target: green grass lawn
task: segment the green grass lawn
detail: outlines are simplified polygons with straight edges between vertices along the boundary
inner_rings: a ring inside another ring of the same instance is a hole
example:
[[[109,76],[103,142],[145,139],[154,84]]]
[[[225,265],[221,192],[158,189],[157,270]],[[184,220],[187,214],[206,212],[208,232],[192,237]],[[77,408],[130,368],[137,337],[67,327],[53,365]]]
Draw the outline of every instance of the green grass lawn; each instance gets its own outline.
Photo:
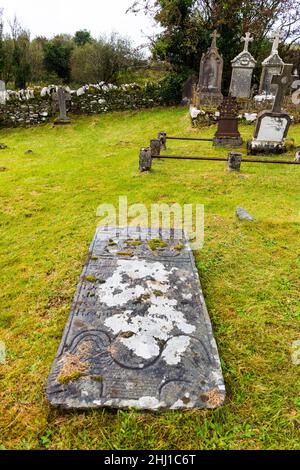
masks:
[[[192,130],[185,108],[171,108],[73,119],[71,126],[51,128],[51,124],[29,129],[2,130],[0,140],[10,148],[0,151],[0,167],[7,167],[0,175],[0,338],[7,346],[7,362],[0,366],[0,449],[228,449],[300,449],[300,367],[291,362],[291,344],[300,338],[300,167],[291,165],[243,164],[241,174],[226,172],[226,163],[166,161],[154,161],[152,174],[138,174],[138,153],[160,130],[175,135],[213,136],[215,128]],[[61,412],[50,407],[45,397],[44,387],[62,335],[78,280],[97,224],[96,209],[102,203],[118,204],[118,196],[128,196],[128,203],[145,203],[149,208],[153,202],[205,204],[205,246],[195,256],[221,357],[227,391],[226,405],[214,411],[162,412],[158,414],[124,411]],[[218,156],[228,154],[224,149],[214,150],[210,143],[170,142],[168,153]],[[244,207],[258,220],[255,224],[239,222],[234,215],[237,204]],[[300,145],[300,124],[292,128],[290,134]],[[251,136],[254,127],[246,126],[240,128],[245,139]],[[34,153],[24,155],[29,148]]]

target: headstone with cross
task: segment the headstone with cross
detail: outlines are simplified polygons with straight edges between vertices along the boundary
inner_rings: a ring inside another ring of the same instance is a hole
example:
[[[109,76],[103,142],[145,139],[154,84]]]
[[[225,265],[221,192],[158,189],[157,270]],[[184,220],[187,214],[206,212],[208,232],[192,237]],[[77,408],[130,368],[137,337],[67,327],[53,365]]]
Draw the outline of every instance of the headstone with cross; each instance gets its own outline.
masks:
[[[272,50],[270,56],[263,61],[262,66],[262,72],[259,91],[260,94],[273,95],[275,96],[276,92],[276,87],[272,83],[272,79],[274,75],[279,75],[283,69],[284,63],[279,54],[278,49],[282,35],[281,31],[277,29],[271,38],[273,41]]]
[[[291,123],[291,119],[287,112],[282,111],[285,96],[293,80],[292,73],[293,69],[293,65],[289,64],[284,64],[282,73],[272,77],[272,83],[276,88],[276,93],[272,111],[264,111],[259,114],[253,139],[248,142],[248,151],[252,154],[264,153],[268,154],[273,153],[282,153],[286,152],[285,138],[287,137],[288,131]]]
[[[71,98],[69,93],[62,87],[59,87],[57,93],[53,95],[53,99],[58,102],[59,111],[59,115],[58,119],[55,120],[54,124],[57,125],[65,124],[69,124],[70,122],[69,118],[67,116],[67,101],[70,101]]]
[[[212,38],[212,42],[211,47],[212,48],[216,49],[217,47],[217,39],[221,37],[220,34],[218,34],[217,30],[214,30],[212,34],[209,36]]]
[[[271,37],[272,41],[273,39],[272,52],[273,54],[278,52],[280,41],[281,40],[283,39],[283,34],[281,30],[279,29],[275,31]]]
[[[212,41],[211,45],[206,54],[203,54],[201,60],[198,87],[199,99],[200,105],[211,104],[219,105],[223,101],[223,96],[221,92],[223,68],[223,59],[218,50],[217,44],[217,40],[220,36],[216,30],[211,34]]]
[[[246,36],[241,38],[241,42],[244,42],[244,51],[242,52],[248,52],[249,48],[249,43],[254,41],[254,39],[255,38],[251,37],[251,33],[250,32],[246,32]]]
[[[244,50],[237,56],[232,61],[232,75],[230,89],[230,95],[237,98],[242,98],[249,99],[251,92],[251,86],[253,71],[255,67],[256,63],[254,58],[249,51],[249,43],[255,40],[251,37],[251,33],[247,32],[245,36],[241,40],[244,44]]]
[[[0,105],[5,105],[6,103],[6,89],[5,82],[2,80],[0,80]]]
[[[277,85],[277,89],[275,98],[272,111],[275,113],[280,113],[282,110],[282,106],[283,102],[288,90],[292,84],[294,80],[292,74],[293,68],[293,64],[285,64],[282,73],[279,75],[274,75],[272,78],[272,85]]]

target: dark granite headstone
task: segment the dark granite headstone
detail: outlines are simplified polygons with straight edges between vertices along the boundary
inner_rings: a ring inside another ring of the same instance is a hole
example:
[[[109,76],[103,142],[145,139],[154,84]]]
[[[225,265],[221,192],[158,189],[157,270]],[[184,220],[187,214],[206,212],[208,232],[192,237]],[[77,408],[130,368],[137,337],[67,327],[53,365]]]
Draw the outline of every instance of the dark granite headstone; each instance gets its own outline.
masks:
[[[239,105],[236,98],[232,97],[224,97],[222,103],[218,109],[220,114],[218,118],[218,128],[213,140],[213,146],[232,147],[238,147],[242,145],[243,141],[239,132],[238,127],[238,117]]]
[[[203,54],[201,59],[198,89],[200,105],[212,104],[217,105],[222,102],[223,96],[221,92],[223,68],[223,57],[219,53],[217,46],[217,38],[220,37],[215,30],[212,35],[212,43],[206,54]]]
[[[154,238],[150,229],[109,229],[99,228],[92,244],[87,262],[84,268],[60,347],[48,380],[47,397],[52,405],[67,408],[133,408],[150,410],[169,409],[214,408],[224,404],[225,389],[219,357],[192,252],[189,244],[181,231],[175,231],[171,239],[157,230]]]

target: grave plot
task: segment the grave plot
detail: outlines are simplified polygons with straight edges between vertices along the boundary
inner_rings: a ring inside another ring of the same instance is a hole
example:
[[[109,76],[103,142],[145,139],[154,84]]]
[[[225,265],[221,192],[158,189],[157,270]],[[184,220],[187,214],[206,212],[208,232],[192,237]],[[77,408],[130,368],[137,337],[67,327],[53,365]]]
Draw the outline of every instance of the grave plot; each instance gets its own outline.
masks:
[[[166,232],[153,233],[150,229],[107,230],[99,228],[92,243],[88,260],[84,268],[60,347],[48,380],[47,395],[52,405],[67,408],[93,408],[102,407],[123,408],[132,407],[151,410],[169,409],[215,408],[222,405],[225,398],[225,388],[217,349],[190,245],[181,231],[174,231],[169,238]]]

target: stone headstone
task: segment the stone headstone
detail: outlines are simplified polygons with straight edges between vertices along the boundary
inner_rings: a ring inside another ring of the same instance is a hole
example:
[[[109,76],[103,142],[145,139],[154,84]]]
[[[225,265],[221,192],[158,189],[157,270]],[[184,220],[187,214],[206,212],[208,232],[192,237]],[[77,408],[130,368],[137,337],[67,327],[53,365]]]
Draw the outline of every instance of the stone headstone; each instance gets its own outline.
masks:
[[[196,76],[195,75],[191,75],[185,82],[183,85],[182,96],[182,102],[187,105],[192,103],[193,101],[194,96],[195,88],[197,85],[198,80]]]
[[[259,94],[274,95],[276,94],[276,88],[272,83],[272,79],[274,75],[279,75],[281,72],[284,65],[283,61],[280,57],[278,51],[279,44],[282,37],[281,30],[277,30],[272,37],[273,41],[272,51],[269,57],[265,59],[262,65],[262,72],[259,91]]]
[[[174,231],[171,238],[165,236],[165,231],[160,231],[158,239],[153,240],[151,229],[112,229],[98,228],[77,291],[61,344],[48,380],[47,397],[52,405],[69,409],[108,408],[133,408],[149,410],[172,409],[215,408],[224,404],[225,388],[218,353],[191,248],[182,231]]]
[[[242,145],[243,141],[239,132],[238,127],[238,119],[239,105],[235,97],[224,97],[222,103],[218,108],[219,112],[218,123],[218,128],[213,140],[213,146],[232,147],[238,147]]]
[[[219,105],[222,102],[223,96],[221,92],[223,68],[223,57],[219,53],[217,46],[217,38],[220,37],[215,30],[212,35],[212,42],[211,46],[206,53],[202,55],[200,67],[200,72],[198,86],[199,99],[200,105],[211,104]]]
[[[272,111],[263,111],[258,116],[254,137],[251,141],[248,142],[248,153],[254,154],[263,153],[283,153],[287,151],[284,139],[286,138],[291,122],[291,118],[287,113],[282,111],[282,107],[285,96],[293,80],[292,75],[293,65],[289,64],[285,64],[282,73],[279,75],[273,76],[271,83],[275,88],[276,92]]]
[[[289,121],[287,117],[283,116],[278,117],[274,115],[270,112],[264,112],[264,119],[259,119],[258,129],[255,134],[255,138],[259,141],[271,142],[275,142],[279,143],[282,142],[286,135],[286,131]]]
[[[272,78],[272,84],[275,88],[276,92],[272,110],[273,113],[281,113],[283,104],[284,103],[284,99],[293,81],[292,70],[294,65],[290,64],[284,64],[283,70],[281,74],[275,75]]]
[[[0,80],[0,105],[5,105],[6,103],[6,89],[5,82],[2,80]]]
[[[54,124],[56,125],[65,124],[69,124],[70,122],[69,118],[67,116],[67,101],[71,101],[71,97],[70,95],[63,87],[59,87],[57,92],[53,96],[54,102],[58,103],[59,113],[59,117],[55,120]]]
[[[237,98],[249,98],[251,94],[251,86],[253,71],[256,64],[255,60],[248,50],[249,46],[249,42],[252,42],[251,34],[247,32],[245,37],[241,38],[244,43],[244,50],[236,57],[232,61],[232,75],[230,89],[230,95]]]

